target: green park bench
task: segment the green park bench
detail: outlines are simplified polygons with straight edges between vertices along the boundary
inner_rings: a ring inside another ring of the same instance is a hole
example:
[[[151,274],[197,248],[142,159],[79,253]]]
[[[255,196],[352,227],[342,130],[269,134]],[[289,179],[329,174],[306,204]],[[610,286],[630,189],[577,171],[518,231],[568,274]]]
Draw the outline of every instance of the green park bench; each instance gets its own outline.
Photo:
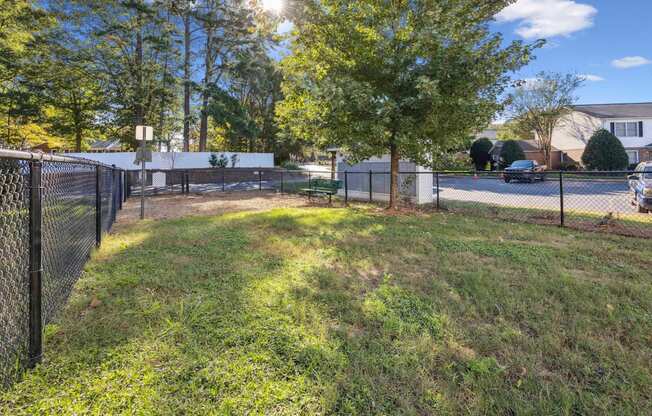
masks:
[[[309,199],[314,195],[320,196],[328,196],[329,200],[329,205],[332,201],[332,196],[337,193],[338,190],[342,188],[342,181],[336,180],[317,178],[309,181],[309,188],[302,188],[300,192],[307,194]]]

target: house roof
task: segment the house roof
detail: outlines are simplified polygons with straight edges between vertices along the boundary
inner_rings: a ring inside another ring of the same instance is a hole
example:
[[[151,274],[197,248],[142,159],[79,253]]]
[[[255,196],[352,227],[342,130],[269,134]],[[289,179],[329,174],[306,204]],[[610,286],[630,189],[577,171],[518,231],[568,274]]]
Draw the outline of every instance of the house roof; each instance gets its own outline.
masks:
[[[577,105],[573,106],[573,109],[600,118],[632,118],[637,117],[652,118],[652,102],[645,103],[630,103],[608,104],[597,104]]]
[[[121,146],[120,141],[116,139],[117,140],[96,141],[89,146],[93,150],[102,150],[120,148]]]
[[[516,140],[516,141],[524,152],[536,152],[540,151],[540,148],[538,142],[534,140]],[[490,153],[492,154],[499,155],[502,149],[504,142],[499,140],[494,143],[494,147],[492,149]],[[560,150],[553,146],[551,151],[556,151]]]

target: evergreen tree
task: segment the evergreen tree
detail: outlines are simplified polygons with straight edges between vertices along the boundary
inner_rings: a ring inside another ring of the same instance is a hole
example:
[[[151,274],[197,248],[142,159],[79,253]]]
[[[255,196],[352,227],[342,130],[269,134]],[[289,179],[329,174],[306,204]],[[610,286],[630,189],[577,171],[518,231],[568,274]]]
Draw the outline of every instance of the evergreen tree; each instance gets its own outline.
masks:
[[[492,142],[487,138],[480,138],[472,143],[470,150],[470,157],[474,165],[477,170],[485,170],[487,164],[491,159],[490,152],[493,146]]]
[[[604,171],[623,170],[627,168],[629,163],[629,159],[622,143],[617,137],[607,130],[600,129],[592,136],[587,145],[582,156],[582,161],[586,168],[592,170],[600,170]]]
[[[503,169],[511,165],[514,161],[527,159],[518,141],[514,140],[508,140],[503,143],[500,155],[500,168]]]

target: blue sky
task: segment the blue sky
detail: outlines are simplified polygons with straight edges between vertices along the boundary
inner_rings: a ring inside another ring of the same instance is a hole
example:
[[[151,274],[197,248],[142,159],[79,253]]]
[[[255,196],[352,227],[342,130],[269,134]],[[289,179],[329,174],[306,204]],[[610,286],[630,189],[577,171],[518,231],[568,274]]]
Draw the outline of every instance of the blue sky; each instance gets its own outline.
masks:
[[[537,59],[517,74],[519,78],[532,78],[540,71],[573,72],[587,76],[587,81],[578,94],[580,103],[639,102],[652,102],[652,0],[519,0],[498,16],[493,28],[505,34],[506,40],[521,39],[528,41],[544,38],[548,40],[547,46],[537,51]]]

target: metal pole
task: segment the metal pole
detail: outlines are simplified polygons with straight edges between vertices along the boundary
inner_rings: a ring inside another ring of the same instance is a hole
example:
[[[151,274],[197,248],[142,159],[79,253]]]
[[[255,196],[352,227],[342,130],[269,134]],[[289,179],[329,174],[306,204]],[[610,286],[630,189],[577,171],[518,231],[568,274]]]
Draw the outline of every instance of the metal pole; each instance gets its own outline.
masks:
[[[440,189],[439,172],[436,172],[436,209],[439,210],[440,208]]]
[[[560,196],[560,226],[563,227],[565,226],[565,220],[564,203],[564,199],[563,178],[563,173],[561,170],[559,173]]]
[[[145,131],[143,131],[143,135],[141,145],[142,156],[141,167],[141,199],[140,218],[142,221],[145,217],[145,187],[147,179],[146,166],[146,142]]]
[[[348,205],[348,170],[345,170],[344,177],[345,198],[345,205]]]
[[[309,182],[308,187],[309,188],[311,188],[311,173],[309,170],[308,175]]]
[[[119,210],[123,210],[124,194],[124,171],[120,170],[118,174],[119,174],[118,178],[119,186]]]
[[[281,175],[280,188],[280,192],[283,193],[284,191],[284,173],[281,169],[280,173]]]
[[[259,178],[259,191],[262,191],[262,170],[259,168],[258,174]]]
[[[129,171],[125,171],[125,196],[124,194],[125,202],[126,202],[130,196],[131,192],[130,176],[131,176]]]
[[[30,230],[29,253],[30,268],[29,295],[29,338],[28,353],[29,367],[32,368],[41,361],[42,351],[42,247],[41,223],[42,219],[42,197],[41,174],[41,162],[33,161],[30,164]]]
[[[97,166],[96,169],[96,245],[98,248],[101,244],[102,236],[102,168],[101,166]]]
[[[373,198],[372,187],[373,186],[372,177],[373,173],[371,169],[369,172],[369,202],[373,202]]]

